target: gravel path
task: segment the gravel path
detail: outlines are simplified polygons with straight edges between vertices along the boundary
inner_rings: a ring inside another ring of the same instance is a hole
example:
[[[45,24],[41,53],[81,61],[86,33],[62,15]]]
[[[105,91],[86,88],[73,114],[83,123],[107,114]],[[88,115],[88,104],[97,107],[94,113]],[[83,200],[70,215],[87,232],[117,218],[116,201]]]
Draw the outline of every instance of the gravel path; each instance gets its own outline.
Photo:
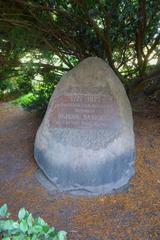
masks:
[[[131,187],[128,192],[89,198],[85,197],[77,197],[61,194],[54,194],[45,189],[37,180],[37,166],[33,157],[33,147],[35,135],[37,128],[40,123],[40,120],[35,113],[29,113],[24,111],[19,107],[14,107],[7,103],[0,103],[0,204],[7,203],[14,217],[20,208],[24,206],[36,216],[42,216],[51,226],[68,231],[68,240],[156,240],[160,239],[160,113],[159,104],[153,108],[144,105],[140,103],[136,106],[134,116],[137,151],[136,171],[136,175],[131,182]]]

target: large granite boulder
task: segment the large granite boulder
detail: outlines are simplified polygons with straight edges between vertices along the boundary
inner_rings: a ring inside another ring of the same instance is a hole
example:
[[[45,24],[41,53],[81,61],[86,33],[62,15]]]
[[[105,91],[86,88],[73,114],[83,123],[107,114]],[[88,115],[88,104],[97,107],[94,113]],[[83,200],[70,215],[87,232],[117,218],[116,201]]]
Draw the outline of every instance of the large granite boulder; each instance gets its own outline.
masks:
[[[60,191],[67,191],[78,194],[92,194],[94,195],[107,193],[126,185],[130,179],[134,174],[135,146],[134,142],[133,123],[131,108],[127,95],[122,84],[108,64],[101,59],[96,57],[91,57],[84,60],[74,68],[62,77],[56,88],[53,95],[50,100],[46,113],[41,125],[38,130],[35,143],[35,158],[39,166],[48,178],[56,187]]]

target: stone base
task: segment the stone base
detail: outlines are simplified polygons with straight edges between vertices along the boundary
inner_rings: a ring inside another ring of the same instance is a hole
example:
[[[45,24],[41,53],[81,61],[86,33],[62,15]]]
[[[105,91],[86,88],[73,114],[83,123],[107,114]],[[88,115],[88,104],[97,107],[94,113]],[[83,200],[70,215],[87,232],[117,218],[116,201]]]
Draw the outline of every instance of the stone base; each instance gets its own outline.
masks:
[[[117,164],[117,159],[113,161],[106,162],[104,166],[102,165],[100,169],[89,169],[84,172],[78,171],[74,171],[69,165],[67,171],[67,166],[62,167],[58,168],[57,167],[49,166],[49,161],[47,166],[47,161],[45,161],[45,169],[43,164],[39,161],[45,159],[43,153],[35,149],[35,158],[38,158],[38,163],[41,168],[42,172],[40,171],[37,176],[40,183],[46,188],[50,191],[55,192],[64,192],[76,195],[94,196],[99,195],[116,192],[123,191],[126,189],[126,186],[129,186],[129,182],[131,178],[135,173],[133,162],[132,160],[134,155],[135,155],[133,151],[129,154],[125,156],[124,155],[119,158],[119,164]],[[66,174],[62,175],[62,172]],[[97,174],[101,172],[101,175]],[[71,176],[68,179],[67,176]],[[45,172],[47,168],[47,173]],[[131,159],[131,161],[128,160]],[[51,169],[51,171],[48,170]],[[114,175],[114,180],[113,178]]]
[[[107,185],[95,187],[91,189],[88,187],[89,189],[88,191],[88,189],[81,187],[76,186],[78,187],[68,189],[64,189],[61,187],[59,188],[45,175],[43,171],[39,169],[36,173],[36,177],[39,183],[48,190],[49,193],[53,195],[54,194],[68,193],[75,196],[84,196],[88,197],[93,196],[104,195],[110,193],[110,194],[115,193],[124,192],[128,192],[128,191],[130,187],[130,182],[128,181],[124,186],[123,182],[118,181],[120,182],[119,183],[122,183],[122,186],[118,185],[118,184],[113,187],[111,184],[109,187],[109,184]],[[103,189],[103,192],[97,192],[101,189]],[[93,192],[89,191],[89,190],[93,190]]]

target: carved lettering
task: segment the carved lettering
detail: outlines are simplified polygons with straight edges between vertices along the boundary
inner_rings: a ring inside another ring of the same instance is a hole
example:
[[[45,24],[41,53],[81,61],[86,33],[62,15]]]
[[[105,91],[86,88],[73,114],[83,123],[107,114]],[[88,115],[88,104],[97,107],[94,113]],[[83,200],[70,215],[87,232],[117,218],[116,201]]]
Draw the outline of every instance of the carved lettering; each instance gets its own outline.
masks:
[[[66,96],[60,96],[55,99],[53,109],[50,116],[50,125],[55,128],[109,128],[112,124],[114,119],[119,117],[118,113],[118,109],[116,103],[112,97],[113,96],[86,94],[76,94],[78,95]]]

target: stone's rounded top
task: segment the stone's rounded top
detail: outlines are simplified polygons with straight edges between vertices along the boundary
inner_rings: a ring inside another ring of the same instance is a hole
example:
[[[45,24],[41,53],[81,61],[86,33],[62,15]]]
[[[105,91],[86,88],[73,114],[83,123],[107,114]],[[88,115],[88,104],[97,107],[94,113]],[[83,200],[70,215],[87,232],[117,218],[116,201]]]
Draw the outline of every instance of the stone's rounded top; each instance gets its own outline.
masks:
[[[73,70],[77,71],[78,68],[84,68],[88,67],[91,68],[97,66],[97,67],[99,71],[104,69],[104,66],[106,69],[107,65],[110,69],[109,63],[104,60],[98,57],[89,57],[87,58],[86,58],[79,63],[77,64]]]
[[[40,167],[48,177],[57,187],[61,191],[77,192],[77,195],[80,191],[92,193],[95,195],[109,192],[126,184],[134,173],[134,140],[132,114],[130,104],[122,84],[119,80],[116,75],[107,63],[98,57],[89,57],[81,62],[75,67],[63,76],[56,88],[53,95],[50,100],[46,114],[42,123],[37,133],[35,145],[35,157]]]
[[[93,64],[95,66],[96,64],[99,70],[100,70],[104,67],[108,66],[110,69],[109,63],[108,65],[108,61],[106,61],[98,57],[90,57],[86,58],[79,63],[74,67],[74,70],[77,70],[77,68],[82,67],[84,67],[85,64],[85,67],[88,66],[92,67]]]
[[[60,82],[57,87],[58,90],[63,93],[63,89],[65,91],[69,91],[70,87],[76,87],[87,88],[91,89],[94,87],[108,88],[107,79],[108,78],[112,79],[114,77],[115,79],[116,75],[115,74],[109,66],[105,61],[97,57],[90,57],[86,59],[85,59],[63,76]],[[55,96],[57,93],[57,91],[55,91]]]

